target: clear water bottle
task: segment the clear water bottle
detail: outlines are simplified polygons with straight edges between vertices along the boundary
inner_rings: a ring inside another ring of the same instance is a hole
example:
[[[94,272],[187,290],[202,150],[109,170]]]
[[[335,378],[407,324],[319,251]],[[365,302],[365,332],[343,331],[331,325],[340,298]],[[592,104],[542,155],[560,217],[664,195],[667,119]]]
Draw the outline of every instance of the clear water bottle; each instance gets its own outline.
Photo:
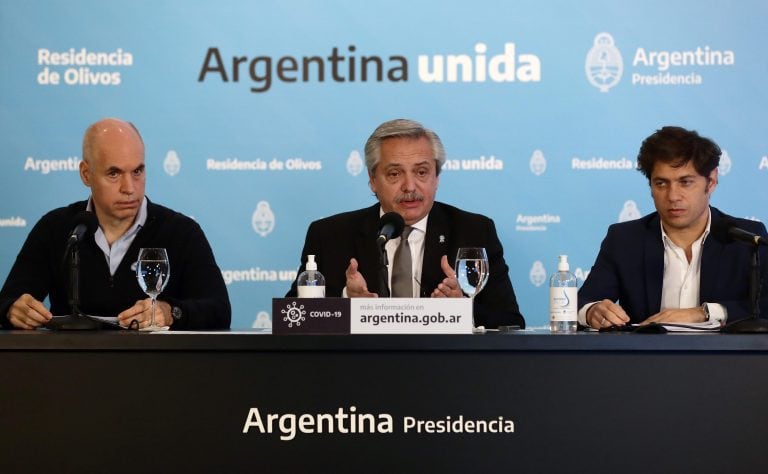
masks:
[[[550,279],[550,331],[554,333],[576,333],[578,324],[577,305],[577,295],[578,289],[576,276],[569,271],[569,267],[567,255],[560,255],[556,273],[553,274]]]
[[[308,260],[304,271],[298,276],[297,283],[297,292],[299,298],[320,298],[325,296],[325,278],[317,269],[317,264],[315,261],[315,255],[308,255]]]

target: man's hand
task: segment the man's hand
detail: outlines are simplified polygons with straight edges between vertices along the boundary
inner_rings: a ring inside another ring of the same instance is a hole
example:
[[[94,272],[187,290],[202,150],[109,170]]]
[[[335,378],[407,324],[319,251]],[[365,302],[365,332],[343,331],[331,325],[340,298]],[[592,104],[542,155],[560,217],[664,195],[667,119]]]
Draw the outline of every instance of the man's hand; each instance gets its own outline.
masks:
[[[607,299],[605,299],[591,306],[588,310],[586,316],[586,321],[589,326],[596,329],[612,326],[622,326],[628,323],[630,319],[621,306]]]
[[[460,297],[464,296],[461,290],[454,270],[448,262],[447,256],[443,255],[441,259],[441,267],[446,277],[432,292],[431,297]]]
[[[14,327],[22,329],[35,329],[47,323],[52,317],[52,315],[42,302],[39,301],[29,294],[22,294],[11,306],[8,311],[7,315],[10,322]]]
[[[644,325],[652,323],[693,323],[706,321],[706,315],[701,307],[693,307],[695,308],[677,309],[666,309],[648,318],[640,324]]]
[[[355,258],[352,258],[348,267],[345,272],[346,276],[346,291],[348,297],[379,297],[376,293],[369,292],[366,281],[362,275],[358,270],[358,264]]]
[[[118,321],[121,326],[130,327],[134,320],[138,325],[138,329],[145,328],[150,326],[151,310],[151,299],[148,298],[143,300],[139,300],[130,308],[122,312],[118,316]],[[162,301],[156,301],[155,308],[155,326],[170,326],[173,322],[171,311],[171,307],[169,303]]]

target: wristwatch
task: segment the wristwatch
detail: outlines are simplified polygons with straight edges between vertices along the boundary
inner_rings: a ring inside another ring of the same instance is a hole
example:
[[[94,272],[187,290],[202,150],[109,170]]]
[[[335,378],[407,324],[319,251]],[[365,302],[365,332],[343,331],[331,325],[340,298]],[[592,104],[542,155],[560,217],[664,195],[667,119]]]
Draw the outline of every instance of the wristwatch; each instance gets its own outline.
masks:
[[[172,308],[171,313],[174,321],[177,321],[181,319],[183,314],[181,308],[177,306],[172,306]]]

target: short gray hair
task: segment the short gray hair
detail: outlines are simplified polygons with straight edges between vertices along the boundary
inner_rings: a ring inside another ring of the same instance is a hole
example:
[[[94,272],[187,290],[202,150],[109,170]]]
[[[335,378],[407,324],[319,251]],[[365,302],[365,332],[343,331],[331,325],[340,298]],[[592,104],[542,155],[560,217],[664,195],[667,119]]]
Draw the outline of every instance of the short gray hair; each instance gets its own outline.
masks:
[[[418,139],[423,137],[428,139],[432,147],[434,158],[436,162],[436,173],[439,175],[446,158],[444,147],[438,135],[433,131],[426,128],[418,122],[406,119],[396,119],[385,122],[378,126],[368,139],[365,146],[365,158],[366,166],[370,174],[373,174],[380,160],[381,143],[385,140],[391,138],[409,138]]]

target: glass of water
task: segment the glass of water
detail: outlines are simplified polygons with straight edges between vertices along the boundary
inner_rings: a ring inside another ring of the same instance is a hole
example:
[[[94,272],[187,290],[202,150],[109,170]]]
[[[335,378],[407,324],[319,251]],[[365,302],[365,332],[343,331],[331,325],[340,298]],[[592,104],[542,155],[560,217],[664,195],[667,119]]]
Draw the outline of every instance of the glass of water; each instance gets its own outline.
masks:
[[[479,247],[463,247],[458,249],[455,265],[458,280],[460,287],[464,293],[473,298],[483,289],[488,280],[489,274],[489,267],[488,260],[485,248]]]
[[[159,329],[155,322],[155,306],[157,297],[163,290],[167,284],[170,274],[170,266],[168,256],[165,248],[141,248],[139,252],[137,267],[137,279],[141,288],[151,299],[150,327],[146,329]]]
[[[463,247],[458,249],[455,265],[455,269],[459,285],[462,291],[472,299],[483,289],[487,282],[489,277],[489,264],[485,248],[479,247]],[[473,310],[473,326],[475,326],[474,319],[474,307]]]

